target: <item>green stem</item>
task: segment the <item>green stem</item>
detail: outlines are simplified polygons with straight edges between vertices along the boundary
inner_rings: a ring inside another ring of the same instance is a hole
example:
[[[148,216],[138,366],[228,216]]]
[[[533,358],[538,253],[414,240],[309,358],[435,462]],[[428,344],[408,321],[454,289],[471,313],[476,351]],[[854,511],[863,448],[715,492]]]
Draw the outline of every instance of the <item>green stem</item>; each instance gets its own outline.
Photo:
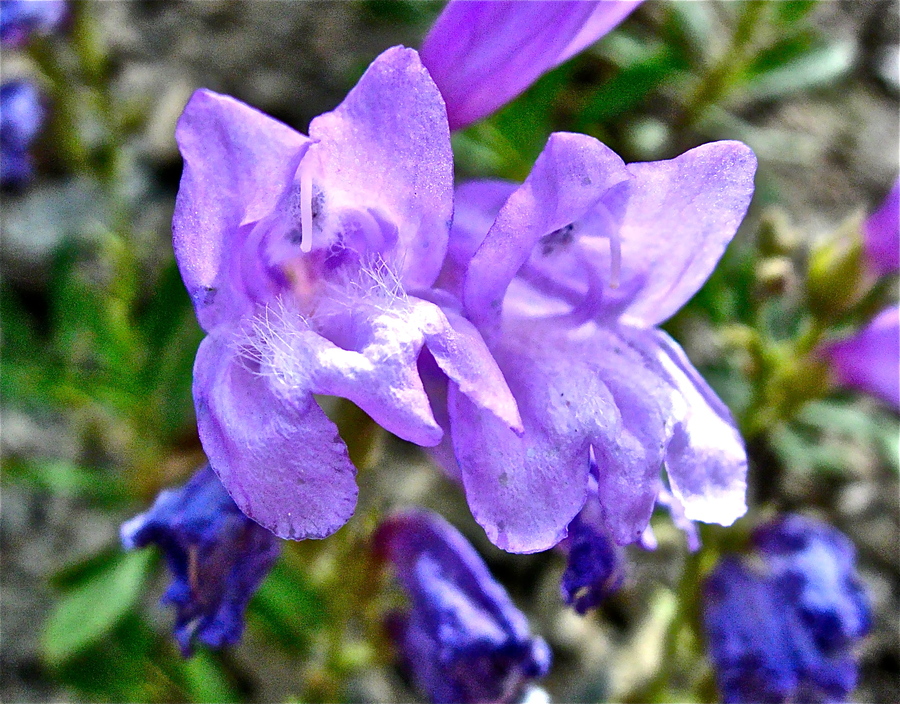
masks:
[[[301,700],[309,702],[331,702],[340,700],[342,685],[348,676],[367,663],[375,650],[364,645],[355,652],[352,647],[352,627],[358,623],[365,637],[371,641],[373,629],[369,622],[373,617],[372,601],[376,570],[370,545],[371,535],[378,522],[378,507],[361,505],[348,523],[323,543],[310,568],[313,576],[327,601],[328,624],[317,656],[305,673]],[[343,401],[337,422],[351,458],[360,470],[359,479],[376,463],[383,432],[364,412],[348,401]],[[360,504],[368,502],[363,494]]]
[[[749,0],[743,4],[741,15],[729,45],[714,66],[702,77],[701,81],[687,101],[674,125],[675,131],[682,132],[688,130],[701,121],[709,107],[722,101],[731,91],[755,54],[762,17],[766,14],[769,3],[765,0]]]

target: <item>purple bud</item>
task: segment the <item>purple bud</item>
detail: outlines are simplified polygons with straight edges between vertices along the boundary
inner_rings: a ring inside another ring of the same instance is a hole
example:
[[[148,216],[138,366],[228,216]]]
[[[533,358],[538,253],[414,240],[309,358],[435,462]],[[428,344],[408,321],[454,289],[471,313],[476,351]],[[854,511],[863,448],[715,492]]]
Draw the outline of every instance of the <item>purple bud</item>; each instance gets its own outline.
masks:
[[[603,522],[601,505],[594,488],[585,505],[568,527],[568,537],[565,543],[568,548],[567,564],[560,585],[563,600],[581,614],[599,606],[601,602],[620,588],[624,580],[625,568],[622,550],[615,542]]]
[[[880,208],[867,219],[863,226],[864,247],[871,269],[879,276],[889,275],[900,270],[900,179],[893,186]]]
[[[5,47],[15,48],[23,46],[33,34],[49,35],[58,30],[64,21],[67,13],[65,0],[3,0],[0,4],[0,43]]]
[[[552,655],[542,638],[530,635],[527,619],[515,606],[502,586],[494,580],[480,556],[458,531],[437,515],[422,511],[409,511],[387,519],[376,536],[376,543],[394,567],[399,581],[409,597],[411,610],[393,625],[399,649],[416,683],[435,704],[446,703],[513,702],[519,697],[530,680],[546,675]]]
[[[754,540],[771,572],[773,578],[789,600],[796,604],[803,620],[822,650],[829,653],[849,646],[868,632],[871,625],[870,606],[855,570],[855,548],[847,537],[831,526],[799,515],[787,515],[756,530]]]
[[[613,29],[639,4],[640,0],[617,0],[573,2],[536,2],[532,0],[464,1],[457,0],[449,2],[424,41],[421,52],[422,60],[441,92],[447,107],[450,129],[458,129],[484,118],[524,91],[544,73],[561,64]]]
[[[882,311],[865,327],[854,335],[825,347],[823,352],[830,362],[837,384],[873,395],[883,400],[896,410],[900,410],[900,307],[893,306]]]
[[[845,701],[856,685],[857,669],[851,648],[868,630],[871,616],[866,596],[855,572],[853,548],[845,536],[829,526],[798,516],[786,516],[758,529],[754,535],[762,565],[758,569],[731,556],[721,562],[704,583],[704,621],[709,652],[725,702]]]
[[[245,516],[234,503],[211,468],[207,464],[179,489],[161,491],[150,510],[127,521],[121,528],[121,541],[128,551],[154,542],[162,549],[174,579],[161,600],[173,604],[176,609],[175,637],[185,657],[192,654],[194,638],[214,649],[236,643],[242,634],[244,613],[250,599],[278,557],[281,544],[273,534]]]
[[[721,691],[725,702],[783,702],[799,685],[790,626],[782,616],[787,609],[777,593],[764,579],[753,573],[734,558],[725,558],[704,584],[704,621],[709,649]]]
[[[0,88],[0,182],[4,187],[21,185],[30,179],[32,174],[32,164],[28,150],[39,132],[44,119],[44,111],[38,89],[29,81],[20,80],[4,83]]]

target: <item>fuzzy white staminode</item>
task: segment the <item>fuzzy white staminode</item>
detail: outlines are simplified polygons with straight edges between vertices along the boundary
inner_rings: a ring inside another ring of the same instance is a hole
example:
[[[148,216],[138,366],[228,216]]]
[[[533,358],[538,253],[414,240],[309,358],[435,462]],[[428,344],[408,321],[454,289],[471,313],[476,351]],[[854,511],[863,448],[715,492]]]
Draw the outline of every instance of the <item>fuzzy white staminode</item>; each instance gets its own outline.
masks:
[[[313,360],[329,347],[347,363],[355,353],[352,345],[338,353],[328,339],[342,347],[341,333],[353,330],[358,324],[362,329],[398,327],[393,336],[395,344],[402,345],[406,336],[401,332],[412,305],[395,271],[379,255],[367,259],[364,264],[349,271],[339,270],[337,277],[327,281],[314,305],[309,311],[303,310],[289,294],[280,296],[264,306],[242,326],[235,339],[235,345],[241,357],[253,373],[270,378],[289,388],[303,387],[309,382]]]
[[[341,269],[326,283],[324,293],[314,314],[312,319],[328,317],[353,311],[389,313],[406,311],[409,307],[409,299],[395,268],[378,253],[364,258],[358,267]]]
[[[297,386],[302,379],[295,378],[299,372],[295,353],[298,337],[312,329],[307,318],[301,314],[297,307],[283,297],[278,297],[273,302],[266,305],[243,325],[236,336],[235,344],[240,351],[240,357],[247,362],[256,362],[253,366],[247,366],[253,373],[268,377],[275,376],[282,382],[289,386]]]

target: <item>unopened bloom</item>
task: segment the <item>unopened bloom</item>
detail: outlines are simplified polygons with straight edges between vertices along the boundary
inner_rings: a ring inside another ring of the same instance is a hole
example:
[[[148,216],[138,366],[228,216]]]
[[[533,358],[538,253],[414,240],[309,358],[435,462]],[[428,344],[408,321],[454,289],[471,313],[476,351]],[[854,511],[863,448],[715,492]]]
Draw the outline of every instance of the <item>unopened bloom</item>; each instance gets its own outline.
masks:
[[[709,651],[724,702],[844,702],[856,684],[857,670],[852,648],[870,627],[870,607],[855,571],[854,547],[839,531],[819,522],[796,515],[783,517],[757,531],[754,540],[758,548],[756,566],[731,556],[722,561],[704,583],[704,620]]]
[[[676,311],[701,287],[736,231],[752,196],[756,158],[745,145],[735,142],[708,143],[669,161],[627,164],[600,142],[584,135],[559,133],[552,135],[524,185],[489,182],[466,183],[457,190],[457,217],[441,284],[462,296],[465,312],[483,334],[518,403],[525,431],[521,436],[494,421],[451,388],[448,395],[449,418],[459,471],[473,515],[497,546],[516,553],[544,550],[559,542],[588,497],[591,461],[597,462],[598,497],[606,529],[620,545],[636,541],[644,531],[662,486],[660,472],[664,463],[671,489],[686,519],[729,524],[745,512],[746,453],[731,414],[695,370],[678,344],[656,327]]]
[[[387,520],[376,535],[376,544],[395,568],[396,574],[410,601],[410,609],[396,625],[398,646],[417,684],[435,704],[468,704],[515,701],[530,681],[546,674],[550,665],[550,651],[542,638],[530,635],[526,617],[515,606],[502,586],[494,580],[480,556],[458,531],[436,514],[422,511],[406,511]]]
[[[617,544],[606,525],[603,508],[598,495],[598,467],[592,463],[589,481],[588,496],[581,510],[567,527],[567,538],[560,544],[567,552],[567,563],[560,584],[562,599],[582,615],[599,606],[603,601],[621,588],[625,580],[627,564],[623,548]],[[666,509],[674,525],[684,533],[688,549],[693,552],[700,548],[700,538],[696,525],[685,517],[683,507],[665,486],[661,486],[656,499],[657,505]],[[637,542],[644,550],[655,550],[659,544],[649,523]]]
[[[879,276],[889,275],[900,270],[900,180],[897,180],[891,189],[880,208],[867,219],[863,226],[864,249],[870,269]]]
[[[869,632],[871,618],[868,600],[855,570],[855,548],[849,539],[838,530],[824,523],[797,514],[788,514],[758,528],[754,533],[753,542],[766,564],[771,579],[796,607],[805,626],[812,635],[818,647],[825,652],[832,653],[849,647]]]
[[[161,492],[150,510],[133,518],[121,527],[121,539],[126,550],[157,544],[163,552],[174,579],[161,600],[176,607],[174,634],[183,654],[191,655],[195,639],[215,649],[236,643],[242,634],[247,604],[275,562],[280,552],[280,542],[272,533],[245,516],[230,497],[210,467],[206,464],[181,488]]]
[[[896,410],[900,410],[900,306],[892,306],[879,313],[868,325],[851,337],[824,347],[824,353],[829,361],[837,383],[842,386],[864,392],[879,398]]]
[[[567,564],[561,580],[560,589],[563,601],[571,606],[581,615],[593,609],[622,586],[625,574],[625,562],[622,548],[616,544],[605,525],[597,491],[596,480],[591,476],[589,494],[584,506],[568,526],[568,536],[564,543],[567,553]]]
[[[5,47],[19,47],[25,44],[33,34],[47,35],[57,31],[65,19],[67,12],[65,0],[1,0],[0,5],[0,43]]]
[[[435,420],[416,365],[424,347],[456,387],[479,408],[497,415],[504,427],[522,430],[514,401],[478,332],[460,315],[426,299],[445,257],[452,206],[452,157],[444,103],[415,51],[396,46],[377,58],[338,108],[311,121],[309,138],[231,98],[203,90],[194,94],[177,125],[176,136],[185,164],[173,222],[175,255],[201,325],[208,334],[198,350],[194,371],[194,395],[200,437],[207,456],[234,500],[247,515],[285,539],[320,538],[335,532],[352,515],[356,500],[355,470],[335,426],[318,405],[314,393],[351,399],[383,427],[406,440],[427,446],[438,444],[444,432]]]
[[[525,90],[541,75],[564,62],[613,29],[639,4],[641,0],[620,0],[549,2],[541,0],[450,0],[424,41],[421,52],[423,61],[445,99],[451,129],[458,129],[486,117]]]
[[[0,183],[4,186],[15,186],[23,184],[32,177],[32,161],[28,150],[37,136],[44,120],[44,110],[39,92],[32,82],[21,80],[4,83],[0,88]]]

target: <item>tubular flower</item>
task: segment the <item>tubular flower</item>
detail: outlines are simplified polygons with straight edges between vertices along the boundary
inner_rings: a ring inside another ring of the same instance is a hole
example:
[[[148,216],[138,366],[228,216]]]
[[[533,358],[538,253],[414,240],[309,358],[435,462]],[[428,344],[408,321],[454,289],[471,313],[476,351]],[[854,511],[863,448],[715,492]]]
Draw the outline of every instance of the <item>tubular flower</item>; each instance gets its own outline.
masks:
[[[639,4],[641,0],[609,0],[581,2],[546,2],[539,0],[468,1],[450,0],[421,46],[422,59],[446,101],[451,130],[462,128],[487,116],[520,94],[544,73],[561,64],[613,29]]]
[[[882,311],[864,328],[853,336],[825,347],[825,354],[831,365],[832,371],[839,385],[861,391],[879,398],[900,412],[900,306],[892,306]]]
[[[395,625],[398,646],[417,684],[435,704],[503,702],[516,702],[530,680],[546,675],[550,665],[550,651],[542,638],[530,635],[526,617],[515,606],[502,586],[495,581],[477,552],[458,531],[437,515],[422,511],[409,511],[387,519],[374,538],[380,550],[394,566],[398,579],[410,599],[410,610]]]
[[[273,534],[245,516],[234,503],[210,467],[206,464],[181,488],[161,492],[150,510],[133,518],[121,527],[121,537],[124,547],[130,550],[154,543],[162,549],[174,579],[161,600],[173,604],[176,610],[175,637],[184,655],[190,656],[195,639],[215,649],[236,643],[242,634],[244,615],[248,602],[275,562],[280,552],[280,543]]]
[[[885,276],[897,272],[900,268],[900,179],[894,184],[881,207],[866,220],[863,226],[864,249],[870,267],[878,276]]]
[[[513,553],[544,550],[558,543],[587,498],[591,457],[598,465],[598,497],[607,531],[620,545],[636,541],[644,531],[661,487],[660,471],[664,462],[672,494],[682,507],[685,519],[729,524],[745,512],[746,453],[730,413],[694,369],[679,346],[656,326],[678,310],[706,280],[740,223],[752,195],[756,158],[746,146],[733,141],[703,145],[669,161],[627,164],[601,143],[582,134],[553,134],[523,185],[483,182],[462,185],[457,192],[457,216],[441,284],[462,297],[466,314],[480,328],[516,399],[525,430],[523,436],[510,431],[450,387],[448,394],[449,417],[458,468],[472,513],[496,545]]]
[[[855,571],[853,546],[840,532],[824,524],[796,515],[782,518],[758,530],[755,537],[761,568],[755,568],[732,556],[722,561],[704,583],[704,619],[709,651],[725,702],[844,702],[855,686],[857,673],[851,649],[870,627],[870,607]]]
[[[38,134],[44,119],[44,112],[38,90],[33,84],[27,81],[11,81],[0,86],[0,183],[4,186],[20,186],[32,177],[32,163],[28,150]]]
[[[407,440],[426,446],[438,444],[443,434],[433,415],[415,364],[425,346],[455,387],[479,408],[496,415],[504,427],[522,431],[514,401],[478,332],[461,316],[425,299],[445,257],[452,206],[452,160],[446,116],[441,97],[414,51],[397,46],[378,57],[338,108],[311,121],[309,138],[231,98],[202,89],[193,95],[175,132],[185,164],[173,222],[175,257],[206,335],[198,351],[194,372],[194,395],[200,439],[214,469],[242,511],[282,538],[321,538],[334,532],[352,515],[356,500],[355,470],[334,425],[316,403],[313,394],[340,396],[352,400],[386,429]]]

